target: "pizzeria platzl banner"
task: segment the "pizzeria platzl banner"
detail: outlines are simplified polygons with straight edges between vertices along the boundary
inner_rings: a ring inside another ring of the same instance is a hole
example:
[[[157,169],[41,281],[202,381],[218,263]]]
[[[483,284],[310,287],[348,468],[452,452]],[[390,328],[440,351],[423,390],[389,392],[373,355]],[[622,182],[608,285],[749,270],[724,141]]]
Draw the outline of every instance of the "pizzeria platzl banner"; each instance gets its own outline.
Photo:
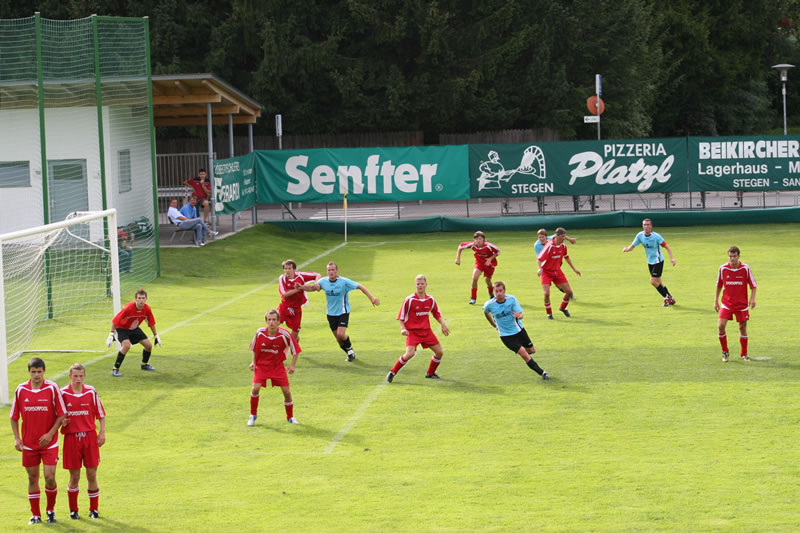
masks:
[[[686,166],[686,140],[682,138],[666,139],[607,141],[544,142],[519,144],[469,145],[470,197],[516,197],[550,195],[587,195],[676,192],[688,190]]]

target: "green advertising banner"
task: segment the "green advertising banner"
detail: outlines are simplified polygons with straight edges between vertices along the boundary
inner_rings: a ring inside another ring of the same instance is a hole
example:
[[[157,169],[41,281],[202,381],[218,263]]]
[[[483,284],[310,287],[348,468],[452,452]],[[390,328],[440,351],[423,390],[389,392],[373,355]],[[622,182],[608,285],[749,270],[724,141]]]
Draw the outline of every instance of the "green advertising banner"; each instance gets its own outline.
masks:
[[[256,199],[256,191],[254,169],[254,152],[246,155],[227,159],[221,159],[214,162],[213,171],[215,202],[215,211],[216,215],[231,214],[254,207]]]
[[[688,143],[690,166],[689,177],[693,191],[735,190],[739,191],[800,190],[800,136],[786,136],[784,137],[712,137],[708,138],[690,137]]]
[[[469,194],[467,145],[459,146],[440,146],[385,148],[310,149],[298,150],[260,150],[256,152],[256,173],[258,177],[258,200],[262,203],[305,202],[340,202],[345,192],[349,201],[391,201],[467,199]]]
[[[469,145],[470,196],[474,198],[483,197],[516,197],[554,195],[587,195],[676,192],[688,191],[687,172],[686,140],[682,138],[662,139],[607,141],[541,142],[521,144]]]

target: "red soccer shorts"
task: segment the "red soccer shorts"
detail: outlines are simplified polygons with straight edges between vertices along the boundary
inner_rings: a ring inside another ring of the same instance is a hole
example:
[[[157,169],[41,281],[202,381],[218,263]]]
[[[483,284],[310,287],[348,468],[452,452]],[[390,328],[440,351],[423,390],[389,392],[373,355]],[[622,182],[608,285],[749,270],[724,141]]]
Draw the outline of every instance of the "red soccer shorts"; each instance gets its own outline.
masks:
[[[260,383],[263,387],[267,386],[267,381],[270,380],[272,381],[272,387],[281,386],[289,386],[289,381],[288,376],[285,370],[284,370],[282,375],[278,374],[262,374],[257,372],[254,376],[253,383]]]
[[[406,346],[417,346],[421,343],[423,350],[440,343],[438,339],[435,335],[432,330],[428,329],[429,330],[408,330],[409,334],[406,338]]]
[[[99,447],[97,441],[97,435],[95,431],[81,433],[70,433],[64,434],[63,453],[63,468],[69,470],[79,470],[83,466],[87,468],[96,468],[100,463]]]
[[[482,272],[485,278],[492,278],[495,270],[495,266],[486,266],[484,262],[476,262],[474,268]]]
[[[749,309],[739,310],[734,311],[734,310],[723,307],[720,307],[719,318],[731,320],[735,315],[737,322],[744,322],[749,320]]]
[[[302,308],[287,307],[282,302],[278,307],[281,323],[285,323],[288,328],[293,331],[299,331],[301,327]]]
[[[41,463],[45,465],[56,465],[58,460],[58,446],[53,447],[53,448],[34,450],[23,449],[22,456],[22,463],[23,467],[30,467],[37,466]]]
[[[563,284],[568,282],[567,278],[561,270],[555,271],[556,272],[544,270],[543,269],[541,277],[541,285],[549,285],[552,283],[559,285]]]

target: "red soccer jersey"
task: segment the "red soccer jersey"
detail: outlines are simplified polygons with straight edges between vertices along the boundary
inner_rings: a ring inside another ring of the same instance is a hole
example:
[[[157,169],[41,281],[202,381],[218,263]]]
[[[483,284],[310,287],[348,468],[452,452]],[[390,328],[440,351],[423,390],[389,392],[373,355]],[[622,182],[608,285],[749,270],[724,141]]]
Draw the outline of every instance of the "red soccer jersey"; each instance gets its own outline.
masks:
[[[499,248],[488,241],[484,241],[484,244],[480,247],[476,245],[475,241],[471,241],[467,242],[462,242],[459,247],[459,250],[467,249],[471,249],[473,250],[476,263],[484,265],[486,260],[493,255],[498,256],[500,252]],[[491,262],[491,266],[497,266],[497,260],[495,256]]]
[[[33,388],[30,381],[21,384],[17,387],[10,413],[10,419],[19,420],[22,416],[22,439],[24,449],[34,450],[54,448],[58,446],[58,431],[48,445],[41,447],[38,440],[51,429],[56,419],[66,413],[65,405],[58,387],[55,382],[45,379],[42,387],[38,389]]]
[[[728,262],[720,267],[717,282],[717,287],[723,287],[722,306],[735,311],[747,309],[749,305],[748,292],[748,285],[751,289],[758,286],[748,265],[740,263],[738,268],[734,269]]]
[[[432,314],[435,319],[442,317],[434,297],[426,294],[422,299],[415,293],[406,298],[398,314],[397,319],[403,321],[407,330],[419,330],[430,331],[431,328],[428,316]]]
[[[66,407],[66,415],[70,422],[60,430],[62,434],[73,433],[90,432],[96,430],[95,419],[105,418],[105,412],[97,392],[92,386],[83,384],[81,393],[77,393],[73,392],[71,383],[61,389],[62,396]]]
[[[133,330],[140,326],[145,319],[150,327],[155,326],[155,320],[149,305],[145,304],[141,310],[138,309],[135,302],[130,302],[124,306],[120,312],[114,317],[113,321],[115,328]]]
[[[292,355],[301,353],[301,348],[289,331],[280,326],[275,336],[269,336],[268,328],[265,327],[258,330],[250,346],[250,350],[254,352],[254,356],[256,367],[255,372],[259,375],[273,375],[285,371],[284,362],[289,352]]]
[[[197,180],[193,179],[188,181],[193,189],[193,192],[197,199],[200,200],[207,199],[208,195],[201,182]],[[205,183],[210,186],[207,180]]]
[[[316,273],[304,272],[295,272],[295,277],[291,278],[287,278],[285,274],[280,276],[278,286],[284,305],[291,307],[298,308],[304,305],[308,301],[307,296],[305,291],[301,291],[288,297],[284,297],[284,293],[296,288],[295,283],[304,284],[316,280]]]
[[[556,245],[553,240],[547,242],[537,258],[542,264],[541,268],[546,271],[551,272],[557,272],[561,271],[562,260],[568,256],[567,248],[563,241],[561,245]]]

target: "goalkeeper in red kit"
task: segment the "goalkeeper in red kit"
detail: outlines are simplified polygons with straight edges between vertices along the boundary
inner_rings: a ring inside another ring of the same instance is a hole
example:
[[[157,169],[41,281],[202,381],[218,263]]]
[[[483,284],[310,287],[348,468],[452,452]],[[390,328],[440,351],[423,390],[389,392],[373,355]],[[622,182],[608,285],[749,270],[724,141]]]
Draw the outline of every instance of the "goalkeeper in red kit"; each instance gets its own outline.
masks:
[[[147,292],[143,289],[138,289],[135,294],[135,301],[127,304],[113,319],[110,333],[107,339],[107,346],[111,347],[115,340],[120,342],[120,348],[112,372],[112,376],[121,378],[120,367],[127,353],[133,345],[139,343],[143,348],[141,370],[146,371],[155,371],[154,367],[150,365],[149,361],[154,344],[162,345],[155,326],[156,323],[151,309],[147,303]],[[146,335],[139,326],[146,321],[154,336],[152,344]]]

